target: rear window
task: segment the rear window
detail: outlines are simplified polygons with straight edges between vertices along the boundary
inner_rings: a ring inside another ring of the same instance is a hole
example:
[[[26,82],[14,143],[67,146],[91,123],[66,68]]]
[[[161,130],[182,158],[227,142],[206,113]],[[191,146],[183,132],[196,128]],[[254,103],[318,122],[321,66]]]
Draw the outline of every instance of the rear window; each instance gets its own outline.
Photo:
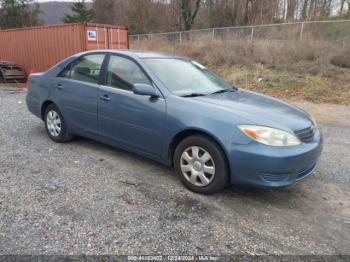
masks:
[[[105,56],[104,54],[90,54],[79,58],[59,74],[59,77],[67,78],[79,81],[98,84],[99,79],[100,75],[103,61]]]

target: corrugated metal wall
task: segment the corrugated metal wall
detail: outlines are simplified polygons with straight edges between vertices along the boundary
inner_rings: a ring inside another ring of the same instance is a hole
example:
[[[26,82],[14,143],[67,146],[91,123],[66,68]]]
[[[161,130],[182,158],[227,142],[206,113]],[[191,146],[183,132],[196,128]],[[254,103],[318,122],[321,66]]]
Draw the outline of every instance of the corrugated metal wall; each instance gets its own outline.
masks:
[[[86,29],[87,34],[92,31],[96,36],[95,40],[91,38],[87,37],[87,50],[102,49],[128,49],[128,32],[126,28],[107,25],[103,25],[87,24]]]
[[[126,28],[109,25],[105,25],[84,23],[74,24],[17,29],[0,31],[0,60],[8,60],[24,66],[27,72],[31,71],[36,72],[45,71],[63,59],[76,53],[88,50],[101,49],[128,49],[128,32]]]

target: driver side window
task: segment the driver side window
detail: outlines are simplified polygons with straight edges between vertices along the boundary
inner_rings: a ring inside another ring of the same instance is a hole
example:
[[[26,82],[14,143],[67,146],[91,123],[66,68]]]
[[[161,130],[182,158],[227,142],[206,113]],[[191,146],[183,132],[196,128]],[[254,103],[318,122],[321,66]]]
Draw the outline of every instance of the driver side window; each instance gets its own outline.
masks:
[[[129,59],[123,57],[117,56],[112,55],[109,60],[108,66],[107,73],[106,85],[112,87],[121,89],[131,91],[133,87],[133,84],[138,83],[151,84],[151,82],[138,65],[134,62]]]

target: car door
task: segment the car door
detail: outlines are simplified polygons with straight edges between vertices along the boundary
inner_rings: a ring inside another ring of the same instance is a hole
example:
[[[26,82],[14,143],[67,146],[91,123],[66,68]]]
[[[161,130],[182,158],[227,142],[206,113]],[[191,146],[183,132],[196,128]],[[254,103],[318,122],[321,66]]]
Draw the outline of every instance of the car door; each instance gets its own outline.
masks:
[[[165,111],[166,107],[164,98],[154,98],[149,96],[137,95],[132,92],[133,84],[138,83],[144,83],[152,85],[152,83],[141,68],[135,61],[123,56],[114,55],[110,55],[108,62],[106,64],[106,73],[104,86],[100,86],[98,108],[98,118],[100,135],[117,143],[156,157],[160,156],[165,120]]]
[[[76,133],[84,135],[98,135],[97,107],[98,95],[98,84],[100,80],[102,65],[105,57],[105,53],[95,53],[82,56],[76,60],[64,70],[60,74],[55,80],[53,97],[58,105],[63,114],[68,126]]]

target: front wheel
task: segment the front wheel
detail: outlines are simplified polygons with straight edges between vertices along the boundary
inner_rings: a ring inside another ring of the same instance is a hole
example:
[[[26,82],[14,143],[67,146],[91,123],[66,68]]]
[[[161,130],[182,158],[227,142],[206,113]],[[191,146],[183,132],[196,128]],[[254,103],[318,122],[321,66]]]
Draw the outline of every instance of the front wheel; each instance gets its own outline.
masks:
[[[57,106],[53,104],[51,104],[46,108],[45,115],[45,124],[46,130],[50,138],[54,141],[59,143],[64,142],[70,141],[73,137],[73,135],[68,132],[65,122],[61,113]]]
[[[196,193],[211,194],[221,191],[228,183],[228,170],[226,160],[224,154],[218,145],[210,139],[201,135],[194,135],[186,138],[180,142],[175,151],[174,156],[174,164],[175,172],[179,175],[182,182],[185,186]]]

